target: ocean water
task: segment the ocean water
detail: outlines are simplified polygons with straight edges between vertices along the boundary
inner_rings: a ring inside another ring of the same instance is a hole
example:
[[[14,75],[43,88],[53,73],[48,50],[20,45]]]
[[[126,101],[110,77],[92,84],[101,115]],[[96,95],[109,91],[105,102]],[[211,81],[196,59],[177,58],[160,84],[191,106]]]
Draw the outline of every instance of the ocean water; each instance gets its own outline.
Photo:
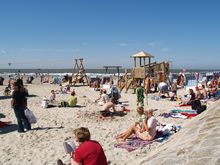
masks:
[[[53,75],[59,75],[72,74],[73,70],[74,69],[0,69],[0,75],[5,75],[16,74],[21,73],[19,74],[33,75],[41,73]],[[117,70],[115,69],[108,69],[107,72],[104,68],[102,69],[86,69],[86,73],[89,75],[98,74],[117,74]],[[219,71],[220,69],[216,70],[212,69],[188,69],[190,70],[186,70],[186,72],[197,72],[204,73],[208,72]],[[171,72],[173,73],[177,73],[181,72],[181,69],[172,69]],[[121,69],[118,71],[122,74],[125,73],[125,69]],[[132,69],[127,69],[130,74],[131,70]]]

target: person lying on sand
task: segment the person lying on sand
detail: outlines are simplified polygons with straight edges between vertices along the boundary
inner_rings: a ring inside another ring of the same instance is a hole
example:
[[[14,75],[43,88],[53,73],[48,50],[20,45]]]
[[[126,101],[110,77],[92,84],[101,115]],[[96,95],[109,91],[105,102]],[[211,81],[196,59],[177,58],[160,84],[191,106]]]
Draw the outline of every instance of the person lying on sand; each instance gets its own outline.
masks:
[[[141,126],[137,123],[134,124],[125,132],[116,136],[116,138],[119,143],[121,142],[125,142],[127,138],[129,138],[132,134],[136,134],[137,136],[138,137],[143,140],[153,140],[156,134],[156,131],[157,121],[153,115],[153,109],[149,109],[151,110],[145,111],[146,118],[143,122],[143,126]]]

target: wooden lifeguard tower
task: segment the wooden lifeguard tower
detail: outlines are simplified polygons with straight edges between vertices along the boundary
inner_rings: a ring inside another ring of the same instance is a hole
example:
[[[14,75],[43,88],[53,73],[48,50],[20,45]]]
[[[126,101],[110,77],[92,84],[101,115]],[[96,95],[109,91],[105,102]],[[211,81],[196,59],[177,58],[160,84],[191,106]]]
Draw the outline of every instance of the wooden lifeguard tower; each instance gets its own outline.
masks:
[[[145,87],[145,81],[146,77],[150,77],[151,73],[151,68],[149,67],[145,67],[147,66],[146,63],[148,60],[148,64],[150,67],[151,63],[151,58],[154,58],[154,56],[150,54],[143,51],[141,51],[131,56],[134,60],[134,65],[131,74],[131,79],[127,79],[125,84],[126,85],[121,88],[122,91],[125,86],[126,88],[126,93],[132,84],[133,86],[138,81],[142,81],[144,84]]]
[[[74,86],[76,83],[87,83],[88,86],[89,82],[88,84],[88,78],[85,71],[83,64],[83,58],[78,58],[80,59],[75,59],[75,63],[74,68],[72,74],[72,82]]]
[[[151,58],[154,58],[154,56],[150,54],[143,51],[140,52],[135,54],[130,57],[133,58],[134,58],[133,77],[136,78],[145,79],[147,75],[148,76],[151,75],[151,70],[149,66],[147,71],[146,63],[146,59],[148,59],[148,64],[150,67],[151,63]],[[139,62],[139,67],[138,64],[138,60]]]

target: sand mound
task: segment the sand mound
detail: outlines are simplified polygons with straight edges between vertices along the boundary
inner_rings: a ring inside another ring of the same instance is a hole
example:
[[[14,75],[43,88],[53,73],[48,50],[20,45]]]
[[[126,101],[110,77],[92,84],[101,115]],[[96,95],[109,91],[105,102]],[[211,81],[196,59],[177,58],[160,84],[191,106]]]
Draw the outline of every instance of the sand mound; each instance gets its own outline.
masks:
[[[179,164],[191,164],[195,165],[208,164],[220,164],[220,124],[219,126],[220,120],[220,107],[219,109],[220,100],[214,104],[206,111],[183,126],[183,129],[178,133],[172,136],[164,145],[150,153],[147,157],[138,160],[128,164]]]

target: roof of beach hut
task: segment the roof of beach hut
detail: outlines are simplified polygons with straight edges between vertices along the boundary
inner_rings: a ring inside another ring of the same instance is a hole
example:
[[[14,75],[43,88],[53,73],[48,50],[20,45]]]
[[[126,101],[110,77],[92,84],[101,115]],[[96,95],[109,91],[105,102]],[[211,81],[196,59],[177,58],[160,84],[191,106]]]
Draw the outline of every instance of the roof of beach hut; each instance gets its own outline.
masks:
[[[139,52],[131,56],[133,58],[154,58],[154,56],[150,54],[143,51]]]

